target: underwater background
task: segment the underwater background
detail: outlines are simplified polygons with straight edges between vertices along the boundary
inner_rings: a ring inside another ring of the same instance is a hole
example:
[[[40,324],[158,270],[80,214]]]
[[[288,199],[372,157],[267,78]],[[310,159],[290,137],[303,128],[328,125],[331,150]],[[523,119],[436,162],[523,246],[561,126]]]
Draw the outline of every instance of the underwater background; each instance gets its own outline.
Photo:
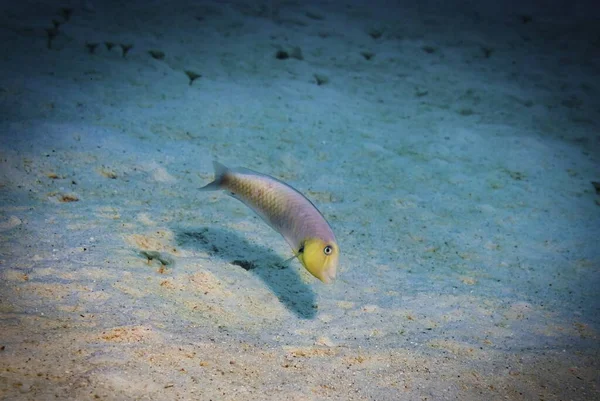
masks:
[[[600,400],[600,239],[600,4],[596,1],[212,1],[23,1],[2,3],[0,54],[0,400]],[[299,189],[317,206],[335,231],[341,250],[337,282],[327,286],[307,273],[293,256],[285,241],[241,203],[224,194],[197,191],[213,179],[212,160],[269,174]]]

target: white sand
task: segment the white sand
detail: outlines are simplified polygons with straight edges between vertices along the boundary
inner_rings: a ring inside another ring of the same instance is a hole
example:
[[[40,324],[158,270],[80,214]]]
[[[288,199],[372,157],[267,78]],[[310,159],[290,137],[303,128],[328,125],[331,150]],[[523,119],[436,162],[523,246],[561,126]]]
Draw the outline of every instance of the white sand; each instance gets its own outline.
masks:
[[[423,1],[317,2],[132,2],[40,0],[3,4],[0,22],[0,400],[600,400],[599,360],[600,198],[591,182],[600,182],[600,12],[593,2],[453,2]],[[241,204],[223,194],[196,191],[212,179],[211,161],[216,158],[226,165],[248,167],[286,180],[314,201],[333,226],[343,251],[338,282],[328,287],[313,278],[295,261],[285,268],[277,266],[292,254],[283,239]],[[201,75],[190,86],[186,70]],[[123,58],[121,44],[133,46]]]

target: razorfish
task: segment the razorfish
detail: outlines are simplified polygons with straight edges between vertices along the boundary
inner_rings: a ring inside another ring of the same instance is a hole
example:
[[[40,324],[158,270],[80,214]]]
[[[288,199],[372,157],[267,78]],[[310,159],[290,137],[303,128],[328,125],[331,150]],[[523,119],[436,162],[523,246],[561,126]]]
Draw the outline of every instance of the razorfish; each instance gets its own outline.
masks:
[[[200,189],[202,190],[223,190],[249,207],[277,232],[281,234],[291,247],[294,255],[311,274],[325,283],[330,283],[335,279],[339,256],[339,247],[332,229],[320,212],[305,196],[290,186],[270,176],[247,169],[240,168],[230,169],[215,161],[215,180]]]

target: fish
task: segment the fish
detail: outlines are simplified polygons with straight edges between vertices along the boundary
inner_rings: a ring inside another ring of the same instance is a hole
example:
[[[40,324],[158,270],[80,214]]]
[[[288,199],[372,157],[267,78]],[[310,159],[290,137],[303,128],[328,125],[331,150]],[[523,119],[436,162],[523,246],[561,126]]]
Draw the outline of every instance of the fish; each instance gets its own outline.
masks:
[[[273,177],[245,168],[230,169],[214,160],[215,179],[200,189],[202,191],[212,191],[223,190],[229,195],[243,203],[251,209],[286,240],[292,249],[294,256],[289,259],[297,258],[308,272],[318,279],[327,284],[331,283],[335,280],[339,259],[340,250],[335,236],[329,224],[313,203],[298,191],[287,184]]]

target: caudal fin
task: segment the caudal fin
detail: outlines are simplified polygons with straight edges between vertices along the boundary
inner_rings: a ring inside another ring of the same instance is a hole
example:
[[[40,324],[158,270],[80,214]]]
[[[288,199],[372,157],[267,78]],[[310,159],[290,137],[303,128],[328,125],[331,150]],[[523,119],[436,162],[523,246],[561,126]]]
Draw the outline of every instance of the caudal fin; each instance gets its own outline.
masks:
[[[199,190],[206,191],[218,190],[221,189],[221,185],[225,175],[229,170],[227,167],[216,161],[213,161],[213,164],[215,172],[215,180],[203,187],[199,188]]]

